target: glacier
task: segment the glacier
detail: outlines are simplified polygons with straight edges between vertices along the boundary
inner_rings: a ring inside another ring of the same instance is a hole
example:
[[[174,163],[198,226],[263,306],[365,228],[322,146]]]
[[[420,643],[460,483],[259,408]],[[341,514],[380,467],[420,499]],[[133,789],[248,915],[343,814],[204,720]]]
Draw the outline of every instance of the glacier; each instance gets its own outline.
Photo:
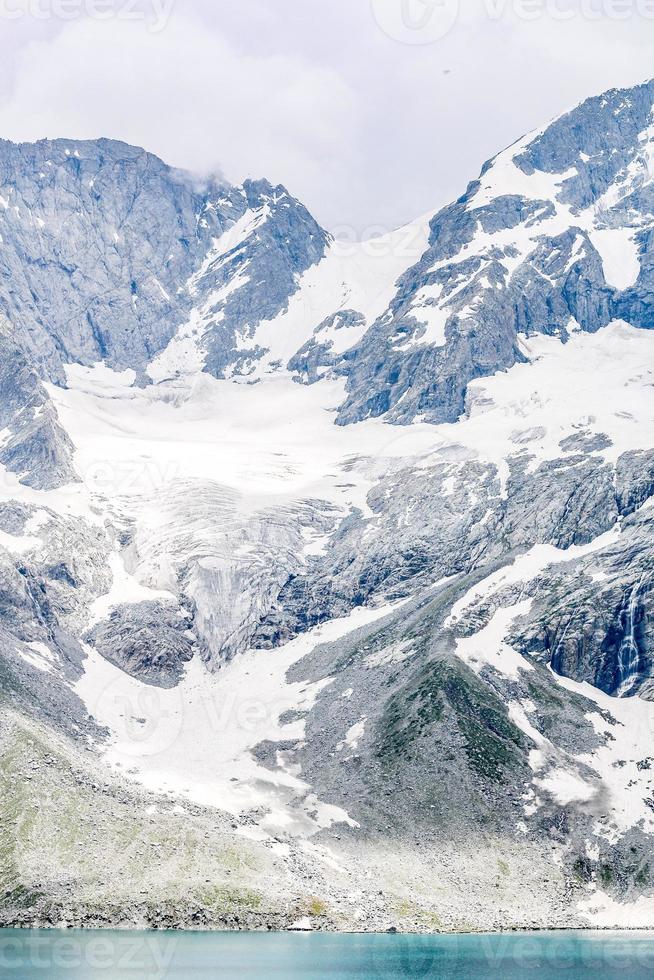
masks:
[[[651,615],[654,439],[651,259],[654,82],[597,96],[497,154],[456,202],[368,243],[335,241],[284,187],[264,181],[197,180],[140,149],[110,140],[0,144],[0,775],[7,844],[0,852],[0,920],[4,923],[282,928],[307,917],[315,928],[412,931],[641,924],[654,922],[650,859],[654,829],[654,644]]]

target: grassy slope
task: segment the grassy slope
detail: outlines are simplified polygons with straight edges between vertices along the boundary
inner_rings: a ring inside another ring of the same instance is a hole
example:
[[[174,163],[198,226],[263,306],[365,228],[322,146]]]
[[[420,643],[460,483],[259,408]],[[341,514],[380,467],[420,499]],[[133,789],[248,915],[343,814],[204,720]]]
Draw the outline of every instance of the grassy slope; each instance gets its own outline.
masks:
[[[286,873],[268,849],[231,832],[224,816],[159,798],[153,813],[153,799],[99,769],[97,757],[89,751],[87,759],[51,731],[10,711],[4,711],[0,735],[0,923],[7,924],[37,920],[47,924],[82,921],[133,924],[234,925],[236,917],[255,927],[264,908],[267,920],[284,919],[298,912],[272,894],[266,884],[274,877],[280,884],[276,895],[284,894]]]

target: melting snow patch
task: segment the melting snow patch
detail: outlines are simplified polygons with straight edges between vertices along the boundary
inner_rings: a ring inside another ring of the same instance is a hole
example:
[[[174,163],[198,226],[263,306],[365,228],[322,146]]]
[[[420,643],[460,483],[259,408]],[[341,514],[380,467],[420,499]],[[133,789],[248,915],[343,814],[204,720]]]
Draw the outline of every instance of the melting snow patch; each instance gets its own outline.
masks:
[[[308,917],[304,917],[295,921],[288,927],[288,931],[303,932],[308,932],[313,931],[313,927],[311,921]]]
[[[0,546],[11,553],[19,555],[26,554],[34,550],[43,543],[38,537],[13,535],[0,530]]]
[[[411,639],[406,639],[386,647],[367,656],[365,660],[365,666],[370,669],[401,662],[409,658],[413,653],[413,643]]]
[[[35,641],[27,644],[29,650],[21,649],[18,650],[19,654],[27,663],[43,672],[53,674],[55,670],[56,659],[51,650],[45,644]]]
[[[530,582],[548,566],[564,562],[572,561],[606,547],[616,540],[619,533],[617,528],[602,534],[586,545],[573,545],[566,549],[560,549],[552,545],[544,544],[536,545],[515,559],[511,565],[503,567],[475,585],[453,605],[444,627],[451,627],[465,612],[473,604],[490,596],[507,586]],[[526,614],[529,607],[522,604],[516,607],[519,611],[513,613],[512,618]],[[501,618],[495,628],[499,629],[502,623]]]
[[[587,917],[590,925],[601,928],[638,929],[651,929],[654,921],[654,896],[641,896],[636,901],[622,903],[609,896],[604,892],[598,889],[591,897],[580,902],[577,907],[580,912]]]
[[[515,680],[519,680],[520,670],[529,671],[533,670],[532,665],[503,640],[515,619],[527,614],[531,608],[532,600],[528,599],[513,606],[498,609],[486,627],[470,637],[457,638],[457,656],[472,667],[476,673],[480,673],[484,666],[491,666],[500,673]]]
[[[339,753],[346,746],[352,750],[356,750],[360,740],[364,736],[366,721],[367,720],[364,716],[361,720],[350,727],[346,734],[343,742],[339,742],[336,748]]]
[[[537,785],[556,799],[561,806],[566,806],[573,802],[587,802],[596,795],[597,788],[588,784],[576,774],[566,769],[556,769],[543,778],[536,780]]]
[[[639,249],[634,239],[635,232],[628,228],[593,230],[590,236],[593,244],[601,256],[604,273],[607,284],[621,290],[625,290],[635,285],[640,273]]]

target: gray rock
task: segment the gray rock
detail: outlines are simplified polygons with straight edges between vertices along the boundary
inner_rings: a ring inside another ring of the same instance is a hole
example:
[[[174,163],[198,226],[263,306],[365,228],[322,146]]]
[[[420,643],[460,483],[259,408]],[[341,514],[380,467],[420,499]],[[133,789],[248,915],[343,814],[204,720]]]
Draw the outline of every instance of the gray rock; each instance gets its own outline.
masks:
[[[18,476],[21,482],[36,489],[49,490],[77,480],[72,460],[73,446],[69,437],[60,424],[55,408],[36,372],[17,342],[13,327],[3,319],[0,323],[0,425],[6,434],[0,449],[0,463]]]
[[[197,642],[192,633],[189,620],[182,610],[173,604],[156,601],[146,601],[128,605],[121,605],[112,610],[108,618],[94,626],[87,636],[87,642],[93,645],[102,656],[132,676],[138,677],[145,682],[160,687],[174,687],[180,680],[186,664],[192,659]]]

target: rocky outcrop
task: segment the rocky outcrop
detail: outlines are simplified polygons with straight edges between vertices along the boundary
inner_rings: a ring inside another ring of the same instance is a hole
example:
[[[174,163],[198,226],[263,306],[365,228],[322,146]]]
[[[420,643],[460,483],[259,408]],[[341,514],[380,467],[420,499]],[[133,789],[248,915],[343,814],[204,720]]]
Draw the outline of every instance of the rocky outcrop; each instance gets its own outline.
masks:
[[[55,408],[36,372],[17,342],[12,325],[3,320],[0,324],[0,425],[3,431],[0,447],[0,463],[17,476],[21,483],[42,490],[49,490],[78,480],[73,463],[73,444],[59,422]]]
[[[155,686],[170,687],[178,683],[183,675],[185,665],[193,658],[197,642],[186,612],[173,604],[154,601],[146,601],[128,605],[121,605],[112,610],[108,618],[92,628],[86,639],[101,655],[127,673]]]

